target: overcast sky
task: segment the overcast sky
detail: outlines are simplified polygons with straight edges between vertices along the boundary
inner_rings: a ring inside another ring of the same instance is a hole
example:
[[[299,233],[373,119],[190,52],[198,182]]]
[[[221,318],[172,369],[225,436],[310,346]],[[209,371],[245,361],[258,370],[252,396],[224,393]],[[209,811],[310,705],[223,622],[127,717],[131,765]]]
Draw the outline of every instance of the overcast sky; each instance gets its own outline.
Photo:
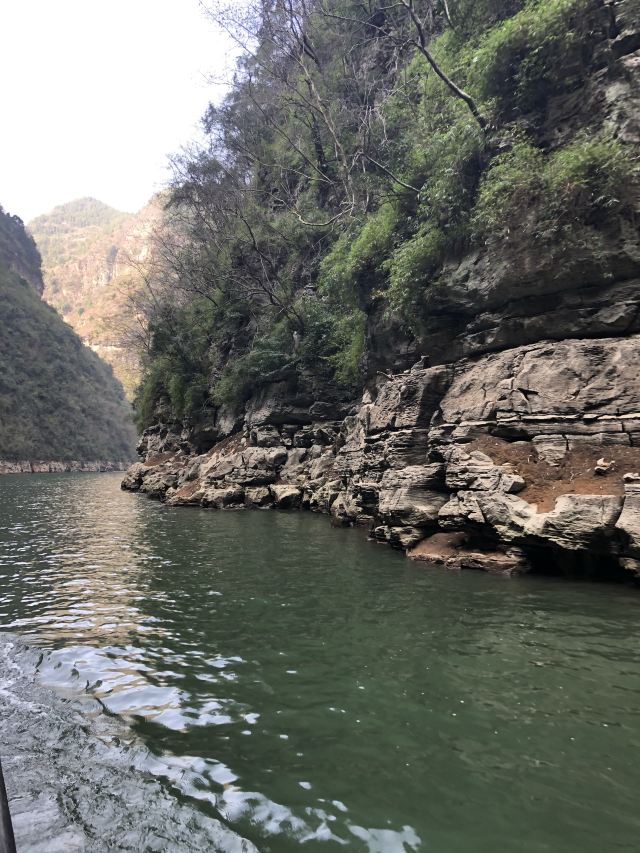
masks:
[[[199,119],[209,101],[219,97],[223,88],[208,83],[207,76],[221,76],[232,61],[228,42],[201,13],[197,0],[0,0],[0,124],[0,205],[26,221],[58,204],[83,196],[93,196],[117,208],[134,212],[166,181],[166,157],[196,136]]]

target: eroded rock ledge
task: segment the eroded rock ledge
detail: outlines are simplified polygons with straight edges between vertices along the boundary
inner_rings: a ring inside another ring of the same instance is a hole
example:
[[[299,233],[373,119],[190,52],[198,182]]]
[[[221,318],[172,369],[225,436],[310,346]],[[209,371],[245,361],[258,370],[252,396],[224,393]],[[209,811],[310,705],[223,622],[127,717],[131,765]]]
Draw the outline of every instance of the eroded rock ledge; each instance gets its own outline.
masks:
[[[143,461],[129,468],[122,488],[145,493],[172,506],[193,505],[223,509],[244,507],[302,509],[328,513],[339,523],[367,525],[376,539],[406,551],[410,557],[456,568],[478,568],[503,574],[571,569],[613,577],[640,577],[640,335],[623,338],[581,339],[538,343],[429,368],[422,361],[400,375],[378,376],[375,385],[349,412],[327,402],[307,408],[292,406],[282,383],[268,386],[240,420],[221,413],[216,424],[218,440],[208,452],[198,455],[187,430],[181,436],[160,425],[145,432],[139,447]]]

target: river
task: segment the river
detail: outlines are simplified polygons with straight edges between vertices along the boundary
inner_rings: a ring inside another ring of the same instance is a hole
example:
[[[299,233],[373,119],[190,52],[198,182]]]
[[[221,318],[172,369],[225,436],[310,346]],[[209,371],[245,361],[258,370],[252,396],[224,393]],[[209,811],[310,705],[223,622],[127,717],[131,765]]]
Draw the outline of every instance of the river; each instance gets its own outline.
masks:
[[[410,562],[356,530],[332,528],[327,519],[304,513],[230,512],[168,508],[119,490],[119,475],[18,475],[0,478],[0,749],[21,851],[92,850],[242,851],[349,850],[376,853],[595,853],[638,850],[640,834],[640,594],[622,587],[537,578],[506,580],[478,573],[453,574]]]

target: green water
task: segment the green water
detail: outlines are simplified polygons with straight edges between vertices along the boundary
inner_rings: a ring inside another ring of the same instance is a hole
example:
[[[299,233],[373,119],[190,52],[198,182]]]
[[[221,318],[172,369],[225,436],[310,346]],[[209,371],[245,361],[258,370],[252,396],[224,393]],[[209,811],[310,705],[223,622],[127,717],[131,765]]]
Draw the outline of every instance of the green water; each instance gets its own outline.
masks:
[[[38,663],[39,679],[67,698],[90,693],[149,750],[144,771],[160,780],[180,808],[193,808],[219,820],[264,851],[428,851],[432,853],[600,853],[640,849],[640,595],[620,587],[529,578],[507,581],[478,573],[453,574],[416,565],[353,530],[333,529],[325,518],[304,514],[221,512],[169,509],[119,490],[119,478],[109,475],[60,476],[0,477],[0,630],[20,634],[44,653]]]

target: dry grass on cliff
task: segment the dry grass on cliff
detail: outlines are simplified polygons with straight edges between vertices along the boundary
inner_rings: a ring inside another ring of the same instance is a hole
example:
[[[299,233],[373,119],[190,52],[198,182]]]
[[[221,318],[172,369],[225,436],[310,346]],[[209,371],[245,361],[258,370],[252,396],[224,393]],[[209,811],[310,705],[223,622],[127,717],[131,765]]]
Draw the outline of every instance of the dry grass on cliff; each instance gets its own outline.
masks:
[[[563,461],[555,467],[537,458],[535,450],[530,442],[510,442],[491,436],[483,436],[470,444],[469,449],[478,450],[489,455],[496,464],[510,464],[525,480],[527,486],[518,496],[530,503],[537,505],[538,513],[553,510],[557,497],[569,494],[592,495],[624,495],[623,474],[640,471],[640,448],[615,445],[607,446],[586,444],[582,447],[568,451]],[[604,476],[596,475],[594,471],[597,461],[601,458],[614,463],[610,471]]]

